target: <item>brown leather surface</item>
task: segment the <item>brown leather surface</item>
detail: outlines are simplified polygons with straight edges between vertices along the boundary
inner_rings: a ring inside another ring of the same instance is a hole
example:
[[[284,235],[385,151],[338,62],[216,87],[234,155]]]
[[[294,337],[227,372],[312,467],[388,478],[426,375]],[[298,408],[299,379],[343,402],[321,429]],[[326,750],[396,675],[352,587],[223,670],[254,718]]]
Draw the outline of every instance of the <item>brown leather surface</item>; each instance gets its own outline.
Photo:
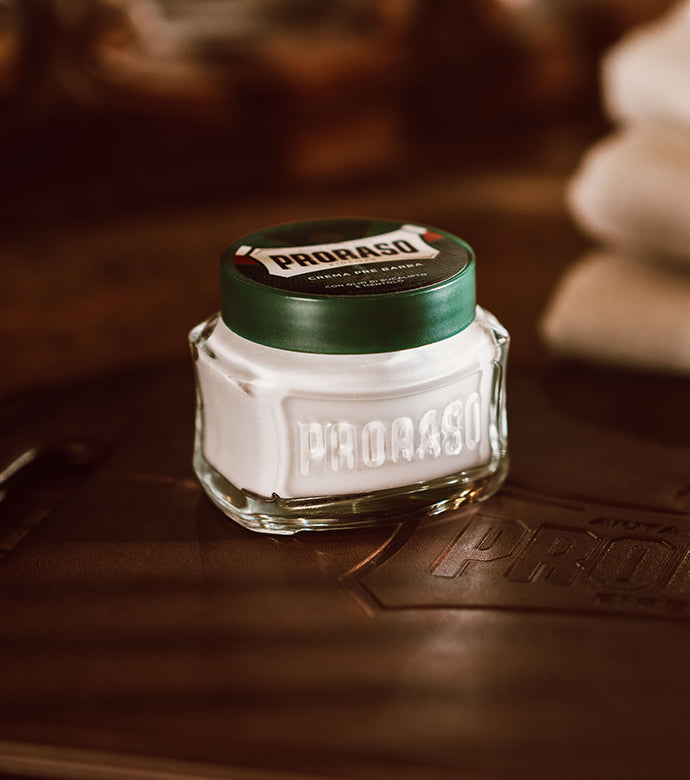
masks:
[[[140,756],[191,761],[199,773],[256,768],[258,778],[285,771],[306,777],[487,777],[492,778],[679,777],[687,770],[686,739],[690,716],[690,553],[690,435],[685,382],[588,370],[580,367],[511,368],[509,387],[512,472],[504,490],[487,503],[431,521],[352,532],[299,534],[290,539],[252,534],[226,519],[202,495],[189,465],[193,410],[191,367],[175,364],[17,396],[0,407],[3,457],[45,441],[83,457],[66,496],[50,494],[57,455],[34,467],[31,491],[14,479],[11,500],[16,519],[27,505],[39,520],[0,562],[0,660],[0,768],[19,743],[93,750],[103,766],[119,754],[126,774]],[[172,763],[170,771],[189,776],[184,764]]]

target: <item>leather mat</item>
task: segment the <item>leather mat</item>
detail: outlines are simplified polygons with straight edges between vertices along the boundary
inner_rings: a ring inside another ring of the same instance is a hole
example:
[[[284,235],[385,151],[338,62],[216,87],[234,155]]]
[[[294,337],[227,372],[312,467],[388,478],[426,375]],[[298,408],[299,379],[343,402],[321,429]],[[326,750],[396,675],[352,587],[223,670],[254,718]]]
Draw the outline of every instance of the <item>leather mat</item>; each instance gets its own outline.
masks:
[[[0,405],[0,469],[6,466],[0,512],[0,664],[0,771],[34,777],[195,777],[486,778],[678,777],[685,774],[690,707],[690,423],[686,382],[564,366],[510,371],[508,390],[512,469],[504,490],[484,504],[419,522],[362,530],[275,537],[248,532],[225,518],[203,495],[191,471],[194,392],[191,365],[175,364],[17,395]]]

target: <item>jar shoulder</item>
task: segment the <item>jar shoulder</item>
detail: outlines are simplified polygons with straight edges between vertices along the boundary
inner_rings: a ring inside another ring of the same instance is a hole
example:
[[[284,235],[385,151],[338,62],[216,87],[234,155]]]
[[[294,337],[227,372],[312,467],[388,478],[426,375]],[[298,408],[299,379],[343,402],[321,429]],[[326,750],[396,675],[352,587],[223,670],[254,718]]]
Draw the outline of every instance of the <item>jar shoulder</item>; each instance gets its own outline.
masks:
[[[316,389],[320,387],[345,387],[349,389],[365,386],[371,389],[433,381],[503,360],[509,341],[508,333],[490,312],[478,307],[475,320],[460,333],[435,343],[395,352],[348,355],[316,354],[277,349],[252,342],[232,332],[217,314],[196,326],[188,336],[193,350],[198,350],[201,360],[213,364],[216,370],[229,376],[281,385],[304,386]]]

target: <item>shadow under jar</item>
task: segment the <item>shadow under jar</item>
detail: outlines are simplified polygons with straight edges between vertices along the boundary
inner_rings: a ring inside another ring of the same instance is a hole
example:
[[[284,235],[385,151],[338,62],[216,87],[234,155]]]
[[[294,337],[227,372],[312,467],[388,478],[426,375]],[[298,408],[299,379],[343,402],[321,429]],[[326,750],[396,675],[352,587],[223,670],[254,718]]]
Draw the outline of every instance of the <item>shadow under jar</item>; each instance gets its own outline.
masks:
[[[490,313],[475,305],[474,253],[466,243],[441,229],[386,220],[330,219],[276,225],[238,239],[225,251],[221,263],[222,309],[189,333],[198,384],[194,467],[203,488],[222,512],[251,530],[275,533],[345,528],[414,519],[489,497],[502,485],[508,466],[505,403],[505,373],[509,334]]]

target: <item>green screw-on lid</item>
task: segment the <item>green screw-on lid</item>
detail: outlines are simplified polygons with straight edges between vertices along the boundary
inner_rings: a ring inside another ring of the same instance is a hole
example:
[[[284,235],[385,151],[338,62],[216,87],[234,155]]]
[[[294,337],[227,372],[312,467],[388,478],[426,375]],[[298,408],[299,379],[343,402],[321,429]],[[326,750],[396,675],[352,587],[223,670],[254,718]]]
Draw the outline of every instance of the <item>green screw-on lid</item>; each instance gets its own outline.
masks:
[[[474,254],[469,246],[454,235],[434,228],[396,221],[342,218],[295,222],[269,227],[238,239],[223,254],[221,265],[222,319],[231,330],[250,340],[273,347],[310,353],[353,354],[393,351],[427,344],[457,334],[471,323],[475,315],[475,287]]]

